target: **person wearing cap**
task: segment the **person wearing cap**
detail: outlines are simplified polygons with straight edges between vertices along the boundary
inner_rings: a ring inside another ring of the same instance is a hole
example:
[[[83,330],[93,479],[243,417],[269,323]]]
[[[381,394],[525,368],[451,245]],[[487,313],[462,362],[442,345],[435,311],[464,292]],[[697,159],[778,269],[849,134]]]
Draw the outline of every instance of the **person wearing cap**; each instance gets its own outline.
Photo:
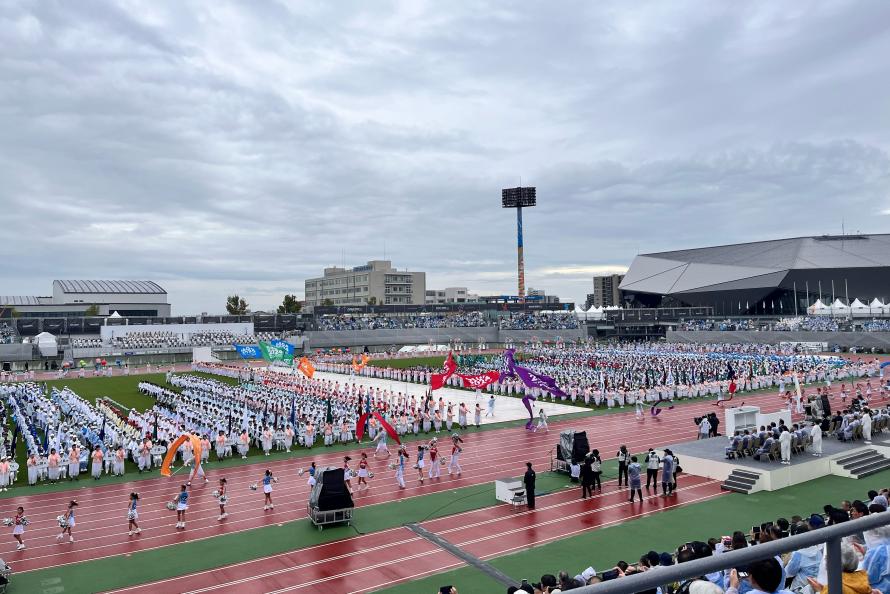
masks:
[[[536,475],[531,462],[526,462],[527,469],[524,475],[523,482],[526,492],[527,507],[531,510],[535,510],[535,489]]]

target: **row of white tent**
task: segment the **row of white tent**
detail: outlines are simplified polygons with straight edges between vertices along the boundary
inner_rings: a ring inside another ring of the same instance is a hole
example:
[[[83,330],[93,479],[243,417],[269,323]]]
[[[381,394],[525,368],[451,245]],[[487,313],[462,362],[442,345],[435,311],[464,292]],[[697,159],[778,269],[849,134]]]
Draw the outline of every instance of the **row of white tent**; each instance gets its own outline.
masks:
[[[839,316],[868,317],[874,315],[885,315],[890,314],[890,304],[885,304],[876,298],[869,304],[865,304],[856,298],[850,305],[846,305],[839,298],[829,305],[824,304],[821,300],[817,300],[814,304],[807,308],[807,314],[812,315]]]
[[[580,306],[576,306],[575,313],[580,320],[600,320],[604,318],[606,311],[613,311],[623,309],[618,306],[612,306],[598,307],[592,306],[586,310]]]

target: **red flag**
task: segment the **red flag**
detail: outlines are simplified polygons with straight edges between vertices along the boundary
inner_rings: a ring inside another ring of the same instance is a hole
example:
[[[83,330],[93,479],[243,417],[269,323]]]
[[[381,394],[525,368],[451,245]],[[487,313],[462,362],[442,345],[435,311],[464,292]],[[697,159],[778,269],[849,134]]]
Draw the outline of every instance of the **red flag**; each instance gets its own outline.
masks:
[[[484,389],[490,385],[498,381],[500,377],[500,373],[496,371],[491,371],[486,373],[477,375],[470,375],[458,374],[462,381],[463,388],[478,389]]]
[[[451,352],[450,352],[443,365],[443,369],[444,373],[431,375],[431,390],[437,390],[444,386],[446,380],[453,375],[457,368],[457,366],[454,360]]]
[[[431,390],[436,390],[442,388],[445,382],[446,376],[445,374],[431,374]]]
[[[448,379],[457,369],[457,365],[454,360],[451,352],[449,352],[448,356],[444,363],[444,379]]]

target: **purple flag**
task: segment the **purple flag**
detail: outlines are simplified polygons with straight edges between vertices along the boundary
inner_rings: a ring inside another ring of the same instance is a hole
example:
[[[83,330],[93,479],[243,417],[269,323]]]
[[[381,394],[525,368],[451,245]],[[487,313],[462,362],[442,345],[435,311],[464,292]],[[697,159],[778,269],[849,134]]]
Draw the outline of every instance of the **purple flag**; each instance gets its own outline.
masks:
[[[540,388],[547,391],[556,396],[563,397],[569,397],[557,385],[554,379],[541,373],[535,372],[524,367],[516,365],[513,357],[514,353],[514,349],[509,349],[505,351],[505,366],[507,375],[518,375],[526,386],[532,388]]]

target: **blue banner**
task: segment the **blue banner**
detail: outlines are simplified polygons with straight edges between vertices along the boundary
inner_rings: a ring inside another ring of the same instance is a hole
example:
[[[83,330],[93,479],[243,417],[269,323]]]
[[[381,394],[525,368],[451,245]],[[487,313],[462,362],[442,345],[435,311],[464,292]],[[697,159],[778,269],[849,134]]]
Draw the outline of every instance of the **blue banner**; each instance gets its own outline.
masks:
[[[292,357],[294,354],[294,345],[286,341],[278,339],[274,339],[269,343],[274,346],[285,350],[287,356]]]
[[[240,356],[244,359],[254,359],[262,357],[262,353],[257,346],[253,346],[233,344],[233,346]]]

